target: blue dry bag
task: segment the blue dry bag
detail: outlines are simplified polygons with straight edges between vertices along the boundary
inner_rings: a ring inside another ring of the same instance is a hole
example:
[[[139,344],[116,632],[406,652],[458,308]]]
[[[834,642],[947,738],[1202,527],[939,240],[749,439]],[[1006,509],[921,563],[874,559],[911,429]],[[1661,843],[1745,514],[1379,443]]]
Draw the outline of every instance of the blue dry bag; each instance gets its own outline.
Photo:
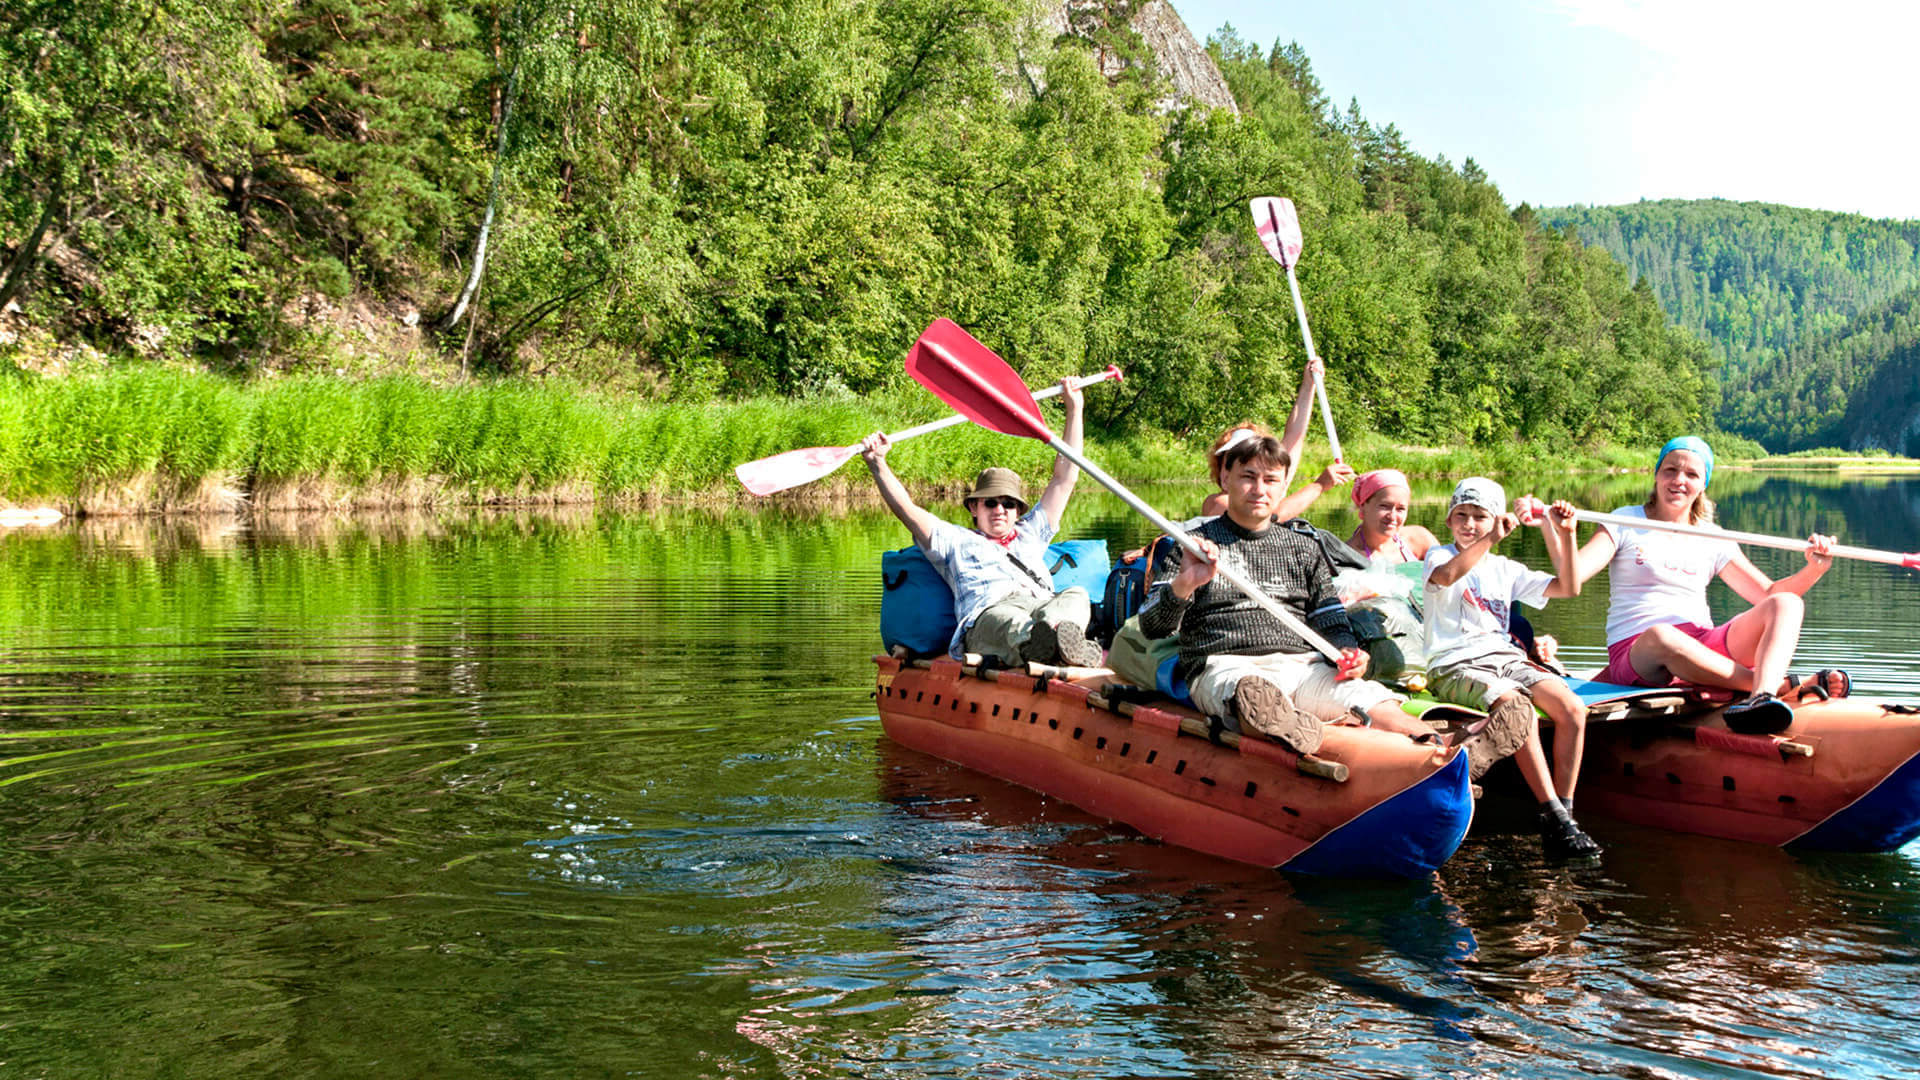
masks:
[[[952,591],[917,545],[882,553],[883,594],[881,603],[880,626],[884,647],[890,651],[896,646],[903,646],[917,656],[945,656],[957,625]]]
[[[945,656],[957,624],[951,590],[917,545],[882,553],[883,590],[880,621],[883,646],[889,650],[901,645],[917,656]],[[1074,540],[1054,543],[1048,547],[1047,565],[1057,591],[1078,585],[1092,596],[1099,595],[1108,577],[1109,559],[1105,540]]]

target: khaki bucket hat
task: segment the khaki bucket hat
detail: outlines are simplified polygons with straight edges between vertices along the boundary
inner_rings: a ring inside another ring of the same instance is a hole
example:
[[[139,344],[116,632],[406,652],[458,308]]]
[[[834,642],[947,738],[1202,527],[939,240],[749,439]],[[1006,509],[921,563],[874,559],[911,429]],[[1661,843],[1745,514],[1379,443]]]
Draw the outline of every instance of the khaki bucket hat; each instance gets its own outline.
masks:
[[[963,497],[963,503],[995,496],[1010,497],[1020,502],[1023,512],[1030,507],[1024,495],[1023,483],[1019,475],[1012,470],[1000,467],[988,467],[979,473],[972,489]]]

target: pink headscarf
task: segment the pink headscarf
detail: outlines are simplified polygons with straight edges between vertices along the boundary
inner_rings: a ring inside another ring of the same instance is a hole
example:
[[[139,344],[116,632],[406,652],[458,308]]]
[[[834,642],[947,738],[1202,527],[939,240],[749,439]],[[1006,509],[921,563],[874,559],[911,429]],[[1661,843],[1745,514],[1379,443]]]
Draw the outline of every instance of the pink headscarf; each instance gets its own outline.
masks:
[[[1395,469],[1379,469],[1362,474],[1352,483],[1351,496],[1356,508],[1360,507],[1377,492],[1388,487],[1397,486],[1410,489],[1410,484],[1404,473]]]

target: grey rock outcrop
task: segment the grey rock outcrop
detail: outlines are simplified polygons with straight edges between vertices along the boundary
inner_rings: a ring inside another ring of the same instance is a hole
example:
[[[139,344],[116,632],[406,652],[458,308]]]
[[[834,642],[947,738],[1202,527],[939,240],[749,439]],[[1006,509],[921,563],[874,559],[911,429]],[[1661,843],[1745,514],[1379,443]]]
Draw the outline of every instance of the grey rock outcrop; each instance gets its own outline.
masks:
[[[1167,0],[1147,0],[1131,5],[1100,0],[1066,0],[1046,9],[1042,23],[1057,35],[1091,37],[1109,24],[1110,10],[1132,8],[1125,18],[1127,26],[1139,34],[1144,44],[1153,52],[1158,76],[1166,81],[1168,90],[1157,103],[1166,112],[1194,102],[1237,114],[1237,107],[1219,69]],[[1110,79],[1122,74],[1130,61],[1102,48],[1096,52],[1103,73]]]

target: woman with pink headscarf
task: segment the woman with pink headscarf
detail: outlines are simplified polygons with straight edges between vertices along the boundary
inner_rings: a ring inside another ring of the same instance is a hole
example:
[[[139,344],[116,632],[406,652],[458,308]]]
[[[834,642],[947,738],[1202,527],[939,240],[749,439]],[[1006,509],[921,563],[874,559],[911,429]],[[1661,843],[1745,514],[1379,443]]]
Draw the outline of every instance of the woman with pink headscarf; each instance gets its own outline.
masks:
[[[1437,542],[1435,536],[1425,527],[1405,525],[1411,498],[1410,483],[1402,472],[1392,469],[1379,469],[1362,474],[1353,481],[1351,496],[1361,522],[1347,543],[1378,568],[1387,568],[1400,563],[1420,564],[1429,548]]]

